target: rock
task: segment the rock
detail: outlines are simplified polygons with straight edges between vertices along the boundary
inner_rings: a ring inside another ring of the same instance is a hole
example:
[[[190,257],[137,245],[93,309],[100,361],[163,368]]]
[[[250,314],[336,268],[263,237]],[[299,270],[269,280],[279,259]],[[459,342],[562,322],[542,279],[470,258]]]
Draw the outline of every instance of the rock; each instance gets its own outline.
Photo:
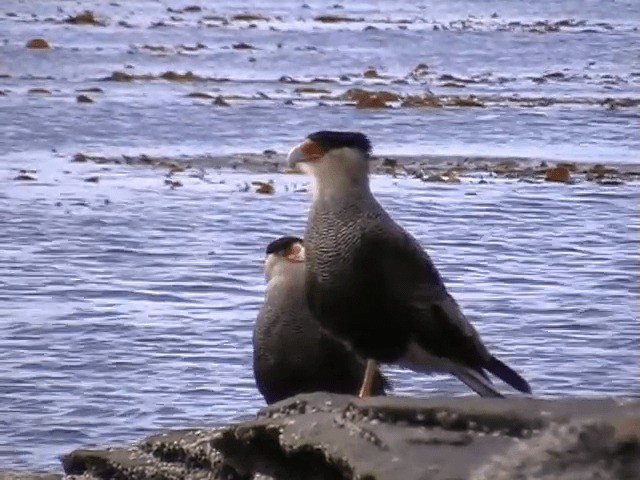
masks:
[[[220,95],[216,97],[212,103],[215,105],[220,106],[229,106],[229,104],[222,95]]]
[[[252,50],[256,48],[252,45],[244,42],[238,42],[240,43],[233,44],[232,47],[233,49],[240,50]]]
[[[443,176],[435,174],[431,175],[430,175],[422,177],[422,181],[427,182],[445,182],[447,181]]]
[[[187,166],[183,164],[176,162],[167,162],[166,165],[169,169],[169,174],[180,173],[186,171]]]
[[[85,177],[84,181],[90,183],[99,183],[99,177],[97,176],[91,176],[86,178]]]
[[[386,101],[382,98],[376,95],[371,96],[362,98],[356,103],[356,108],[386,108],[387,106]]]
[[[104,23],[98,20],[93,12],[88,10],[74,16],[68,17],[64,22],[77,25],[97,25],[104,26]]]
[[[84,93],[103,93],[103,89],[102,89],[98,87],[89,87],[87,88],[78,89],[75,91],[79,92]]]
[[[26,48],[31,49],[49,49],[50,45],[48,41],[43,38],[34,38],[29,40],[26,44]]]
[[[232,20],[239,21],[251,21],[249,22],[258,21],[269,21],[268,17],[266,17],[260,14],[243,13],[241,14],[237,14],[232,17]]]
[[[425,63],[421,63],[417,65],[416,65],[410,74],[417,77],[421,77],[427,75],[430,71],[429,65]]]
[[[553,400],[516,397],[497,400],[473,396],[421,399],[402,397],[377,397],[360,400],[350,396],[314,393],[295,396],[261,410],[255,419],[224,427],[182,430],[151,436],[133,446],[107,449],[79,449],[61,458],[66,475],[84,475],[86,479],[193,478],[352,479],[385,480],[452,479],[485,480],[530,479],[553,480],[637,479],[640,471],[640,400],[571,398]]]
[[[374,91],[370,91],[358,88],[350,88],[339,97],[344,100],[360,102],[365,102],[372,98],[376,98],[384,102],[392,102],[400,100],[400,96],[396,93],[384,90]]]
[[[253,180],[252,185],[257,186],[256,191],[256,193],[265,194],[271,194],[275,193],[275,188],[273,182],[273,181],[266,182],[258,181],[254,181]]]
[[[551,182],[560,182],[565,183],[569,182],[570,178],[570,171],[567,167],[563,166],[558,166],[547,169],[546,173],[545,180]]]
[[[51,91],[45,88],[37,87],[36,87],[28,90],[28,93],[33,94],[37,94],[50,95],[51,93]]]
[[[198,5],[191,5],[185,7],[181,9],[174,9],[170,7],[166,10],[169,12],[176,13],[189,13],[200,12],[202,11],[202,7]]]
[[[163,73],[158,77],[170,81],[201,81],[204,79],[196,75],[193,72],[189,71],[183,74],[173,71],[167,71]]]
[[[37,177],[31,173],[28,172],[23,170],[15,177],[14,178],[15,181],[36,181]]]
[[[214,96],[208,93],[204,92],[192,92],[186,95],[186,96],[191,98],[206,99],[212,99],[215,97]]]
[[[456,170],[452,169],[451,169],[446,172],[445,171],[445,176],[447,183],[460,183],[461,181]]]
[[[359,18],[355,18],[343,16],[333,15],[322,15],[314,18],[315,21],[323,23],[341,23],[356,22],[360,22],[365,19]]]
[[[364,70],[363,77],[366,78],[370,79],[373,78],[379,78],[380,76],[376,70],[372,68],[370,68],[365,71]]]
[[[606,176],[608,174],[613,174],[617,173],[617,170],[613,168],[607,167],[601,164],[597,164],[588,170],[588,173],[594,175],[596,179],[597,178],[602,178]]]
[[[305,93],[308,94],[327,94],[331,93],[330,90],[314,87],[298,87],[294,89],[294,93],[301,94]]]
[[[398,162],[397,159],[389,158],[384,158],[382,161],[382,166],[386,168],[394,168],[394,169],[398,166]]]
[[[471,95],[467,97],[451,97],[446,99],[445,103],[447,106],[470,107],[484,107],[484,103],[473,95]]]
[[[597,180],[596,180],[598,184],[605,186],[617,186],[622,185],[625,183],[622,179],[618,178],[601,178]]]
[[[497,174],[504,174],[516,171],[521,168],[520,164],[515,160],[504,160],[497,163],[496,164],[493,169],[493,172]]]
[[[94,103],[94,100],[90,97],[89,96],[84,94],[81,94],[77,96],[76,99],[78,103]]]
[[[443,105],[440,101],[436,96],[432,95],[427,95],[423,96],[417,95],[407,95],[401,104],[402,107],[440,107]]]
[[[441,84],[442,87],[451,88],[466,88],[466,85],[462,83],[452,82],[445,82]]]
[[[89,161],[89,157],[86,155],[82,153],[76,153],[73,157],[71,161],[77,163],[85,163]]]
[[[140,78],[139,76],[133,75],[125,72],[119,71],[114,71],[109,77],[105,77],[103,80],[109,81],[126,82],[130,82]],[[152,78],[150,75],[148,79]]]
[[[608,98],[602,101],[602,105],[607,107],[612,110],[620,108],[626,108],[631,107],[631,108],[640,106],[640,99],[636,98]]]
[[[113,72],[110,77],[107,78],[107,80],[111,80],[115,82],[131,82],[136,79],[135,78],[134,76],[128,73],[124,72]]]
[[[400,99],[399,95],[392,92],[382,90],[380,91],[369,91],[357,88],[353,88],[348,90],[339,97],[343,100],[356,101],[356,108],[382,108],[387,107],[387,102],[392,101],[397,101]]]

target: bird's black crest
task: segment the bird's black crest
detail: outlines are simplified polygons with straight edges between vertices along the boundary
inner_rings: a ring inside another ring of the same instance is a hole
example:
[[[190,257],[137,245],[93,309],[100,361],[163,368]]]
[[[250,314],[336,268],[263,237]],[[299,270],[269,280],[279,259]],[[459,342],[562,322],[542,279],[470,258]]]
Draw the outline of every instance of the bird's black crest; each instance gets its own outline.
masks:
[[[320,146],[326,152],[334,149],[346,147],[350,148],[354,148],[360,151],[366,158],[370,157],[372,149],[371,143],[367,136],[360,132],[338,131],[329,131],[326,130],[314,132],[307,137]]]
[[[269,243],[266,248],[266,255],[281,252],[290,247],[296,243],[302,243],[303,239],[293,236],[283,236]]]

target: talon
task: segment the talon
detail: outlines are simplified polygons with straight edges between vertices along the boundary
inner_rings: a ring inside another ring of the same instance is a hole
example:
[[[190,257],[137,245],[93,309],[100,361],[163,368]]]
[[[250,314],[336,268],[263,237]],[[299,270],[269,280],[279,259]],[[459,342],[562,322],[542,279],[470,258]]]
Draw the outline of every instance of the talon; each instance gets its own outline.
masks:
[[[366,366],[365,373],[362,385],[358,394],[358,398],[363,398],[371,396],[373,384],[374,379],[377,368],[377,363],[373,360],[369,359]]]

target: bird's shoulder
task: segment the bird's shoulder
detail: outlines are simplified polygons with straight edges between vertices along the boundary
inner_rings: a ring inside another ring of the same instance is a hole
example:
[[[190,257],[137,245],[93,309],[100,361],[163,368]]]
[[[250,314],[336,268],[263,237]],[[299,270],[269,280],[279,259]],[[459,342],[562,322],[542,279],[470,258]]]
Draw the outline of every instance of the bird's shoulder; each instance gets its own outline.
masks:
[[[362,248],[370,268],[384,284],[384,289],[395,304],[406,306],[405,312],[413,317],[416,323],[416,334],[426,336],[432,341],[438,341],[453,337],[467,338],[461,343],[472,352],[484,352],[476,331],[464,314],[456,301],[448,291],[438,270],[428,254],[415,237],[394,222],[389,222],[382,228],[369,229],[362,238]]]
[[[430,257],[415,237],[386,215],[375,214],[375,221],[369,223],[368,227],[364,229],[360,238],[360,261],[367,263],[379,274],[396,283],[418,286],[423,283],[440,286],[442,282],[440,275]]]

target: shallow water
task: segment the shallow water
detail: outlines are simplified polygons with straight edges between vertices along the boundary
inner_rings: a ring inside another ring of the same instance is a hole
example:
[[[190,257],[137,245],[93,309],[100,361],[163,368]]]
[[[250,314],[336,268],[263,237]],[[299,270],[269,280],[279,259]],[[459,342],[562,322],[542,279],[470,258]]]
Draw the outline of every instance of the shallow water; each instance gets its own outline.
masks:
[[[293,90],[300,85],[277,81],[283,74],[302,80],[351,74],[350,80],[315,84],[339,93],[353,86],[380,83],[375,88],[451,94],[439,79],[444,73],[467,78],[491,71],[490,79],[458,89],[466,93],[572,98],[638,97],[637,30],[639,12],[626,2],[539,2],[524,11],[513,2],[447,2],[446,7],[419,9],[406,1],[390,12],[384,3],[340,9],[289,2],[277,8],[264,4],[220,2],[202,12],[180,14],[175,26],[148,28],[154,21],[167,21],[181,2],[93,3],[89,6],[106,19],[107,27],[64,25],[57,21],[82,10],[82,3],[8,1],[1,4],[0,21],[1,89],[0,104],[0,243],[0,468],[58,468],[57,456],[82,445],[133,441],[164,428],[218,424],[253,414],[262,404],[251,375],[251,330],[263,294],[262,253],[266,243],[279,235],[302,233],[309,201],[306,177],[207,169],[203,178],[189,170],[177,175],[184,187],[169,189],[160,169],[69,163],[70,156],[78,151],[218,154],[287,149],[317,127],[359,127],[370,133],[378,152],[512,155],[625,163],[638,160],[638,107],[611,110],[596,103],[524,107],[506,102],[479,108],[361,110],[329,102],[323,107]],[[494,352],[521,372],[540,396],[638,394],[637,301],[638,243],[638,183],[607,187],[585,182],[572,185],[518,183],[514,181],[464,179],[460,185],[427,184],[414,179],[375,176],[372,186],[388,210],[428,248],[452,291]],[[464,385],[446,376],[429,377],[389,367],[397,395],[469,394]],[[99,81],[116,70],[143,73],[190,70],[203,77],[230,78],[229,82]],[[216,26],[197,24],[207,14],[229,16],[242,11],[265,13],[271,20]],[[192,91],[244,95],[223,108],[184,95]],[[198,43],[208,46],[195,52],[154,55],[140,47]],[[530,32],[537,20],[587,22],[548,33]],[[404,84],[393,83],[424,61],[434,69],[426,78]],[[277,194],[265,197],[245,188],[245,182],[274,179]],[[323,24],[310,19],[324,12],[367,19],[362,22]],[[43,35],[55,46],[50,52],[24,49],[26,39]],[[93,104],[76,104],[77,88],[102,87]],[[13,182],[19,168],[36,168],[37,182]],[[530,79],[559,70],[568,80],[537,83]],[[391,78],[369,80],[358,76],[371,65]],[[225,49],[240,40],[262,48],[251,51]],[[373,21],[388,18],[416,20],[404,26]],[[28,94],[32,87],[48,88],[52,95]],[[253,99],[260,90],[270,99]],[[98,184],[83,180],[98,174]],[[504,27],[515,20],[526,26]],[[133,27],[117,26],[124,19]]]
[[[110,443],[135,439],[162,428],[222,423],[252,413],[262,404],[251,375],[251,331],[263,291],[261,264],[264,245],[278,235],[302,233],[309,194],[302,189],[303,178],[280,175],[260,175],[223,171],[208,174],[209,183],[185,175],[183,188],[165,189],[157,172],[119,167],[111,171],[84,164],[69,174],[51,173],[51,183],[10,186],[0,194],[0,219],[4,234],[0,243],[0,317],[4,318],[0,332],[1,385],[4,413],[0,428],[5,443],[0,452],[3,466],[55,466],[55,456],[85,443]],[[538,395],[637,394],[638,328],[633,291],[637,286],[637,185],[604,187],[501,183],[427,186],[420,181],[379,176],[372,182],[384,205],[428,247],[450,287],[493,350],[524,374]],[[448,377],[429,377],[389,368],[397,394],[422,396],[438,392],[469,393],[463,385]],[[274,179],[275,197],[241,191],[245,181]],[[84,183],[82,178],[100,172],[99,185]]]
[[[332,8],[333,2],[277,2],[277,6],[262,2],[219,2],[195,12],[181,11],[193,1],[82,2],[67,3],[4,1],[0,13],[0,55],[0,89],[6,93],[0,99],[0,149],[10,158],[28,158],[38,151],[108,150],[115,147],[207,150],[220,154],[288,148],[293,139],[325,126],[364,128],[374,136],[378,153],[440,152],[489,155],[521,155],[578,160],[638,161],[640,78],[638,55],[640,14],[634,1],[542,1],[530,6],[503,0],[480,2],[457,1],[435,6],[413,2],[351,2],[344,8]],[[356,109],[334,99],[353,87],[402,93],[498,97],[483,107]],[[200,81],[172,81],[155,78],[124,82],[104,81],[115,72],[158,76],[167,71],[194,73]],[[63,21],[88,7],[105,26],[71,25]],[[214,106],[211,100],[185,96],[195,92],[226,96],[229,107]],[[33,37],[45,37],[51,44],[51,50],[28,50],[24,44]],[[77,90],[100,87],[101,92],[88,94],[96,103],[76,103]],[[600,104],[607,98],[629,98],[634,106],[613,108]],[[327,24],[314,19],[329,13],[352,21]],[[547,101],[549,106],[524,106],[516,98]],[[264,16],[265,20],[233,20],[241,12]],[[363,78],[369,67],[380,73],[378,78]],[[298,92],[303,87],[321,88],[325,93]],[[45,88],[50,94],[28,93],[32,88]],[[243,42],[254,49],[232,49]]]

